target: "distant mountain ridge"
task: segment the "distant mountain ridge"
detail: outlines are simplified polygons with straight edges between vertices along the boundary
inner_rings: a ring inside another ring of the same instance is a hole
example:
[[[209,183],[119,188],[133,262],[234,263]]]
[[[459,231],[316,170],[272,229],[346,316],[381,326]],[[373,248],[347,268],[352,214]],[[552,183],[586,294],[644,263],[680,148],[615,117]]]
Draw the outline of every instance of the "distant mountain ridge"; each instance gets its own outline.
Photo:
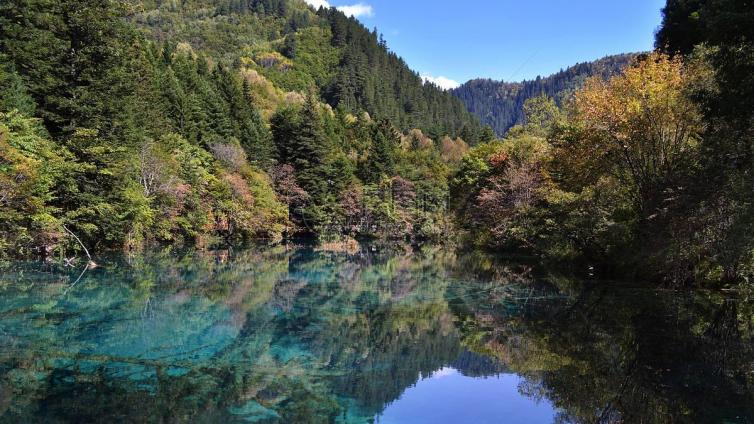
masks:
[[[528,99],[542,95],[546,95],[553,98],[560,104],[569,94],[582,85],[586,79],[592,76],[600,76],[605,79],[618,73],[640,54],[631,53],[605,57],[596,61],[580,63],[547,77],[521,82],[507,82],[488,79],[473,79],[450,91],[463,102],[471,113],[479,117],[483,124],[491,126],[496,133],[501,136],[516,124],[522,123],[524,119],[523,106]]]

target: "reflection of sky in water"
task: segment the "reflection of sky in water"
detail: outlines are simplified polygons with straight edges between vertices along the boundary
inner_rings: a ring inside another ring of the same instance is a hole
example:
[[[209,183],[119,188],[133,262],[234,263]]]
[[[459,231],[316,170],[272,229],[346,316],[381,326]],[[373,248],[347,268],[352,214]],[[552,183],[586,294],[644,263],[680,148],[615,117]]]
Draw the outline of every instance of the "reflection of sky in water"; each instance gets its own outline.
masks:
[[[600,416],[618,421],[656,423],[673,422],[673,411],[683,411],[682,422],[754,422],[750,377],[751,357],[750,303],[726,301],[714,297],[627,289],[602,291],[564,279],[567,292],[514,273],[502,281],[473,277],[457,280],[451,270],[470,276],[467,263],[440,250],[370,259],[318,252],[281,250],[277,253],[239,252],[231,262],[220,264],[212,257],[161,257],[137,267],[118,263],[86,274],[76,286],[49,273],[0,275],[0,422],[154,422],[156,417],[176,417],[175,422],[269,423],[334,422],[347,424],[506,423],[594,422]],[[662,349],[636,349],[637,343]],[[523,381],[515,371],[531,377]]]
[[[519,393],[518,388],[521,378],[514,374],[502,374],[496,377],[478,378],[468,377],[451,368],[443,368],[406,390],[398,400],[387,406],[385,410],[375,421],[380,424],[392,424],[489,423],[552,423],[557,412],[547,400],[537,401]]]

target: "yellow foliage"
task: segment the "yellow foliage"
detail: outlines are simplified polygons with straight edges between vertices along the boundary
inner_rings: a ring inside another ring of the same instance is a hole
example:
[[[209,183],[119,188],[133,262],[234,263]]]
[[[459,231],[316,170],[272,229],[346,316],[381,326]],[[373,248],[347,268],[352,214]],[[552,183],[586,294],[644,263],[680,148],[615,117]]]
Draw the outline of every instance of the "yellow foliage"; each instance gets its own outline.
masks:
[[[699,108],[687,95],[692,77],[680,58],[671,58],[661,53],[654,53],[625,70],[624,74],[605,81],[599,78],[593,78],[587,81],[585,87],[576,93],[573,103],[573,125],[576,135],[564,154],[575,168],[585,167],[582,173],[596,174],[595,169],[612,173],[633,187],[638,201],[646,196],[648,190],[659,181],[672,177],[691,157],[696,148],[698,139],[704,128]]]

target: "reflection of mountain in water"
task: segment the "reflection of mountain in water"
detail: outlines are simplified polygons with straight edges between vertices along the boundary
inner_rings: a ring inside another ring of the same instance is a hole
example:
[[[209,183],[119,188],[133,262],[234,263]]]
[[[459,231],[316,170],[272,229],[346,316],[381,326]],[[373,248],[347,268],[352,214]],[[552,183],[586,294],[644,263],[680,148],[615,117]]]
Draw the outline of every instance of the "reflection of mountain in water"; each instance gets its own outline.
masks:
[[[471,377],[485,377],[494,376],[510,372],[506,366],[496,358],[481,355],[465,349],[454,361],[448,365],[459,372],[463,375]]]
[[[3,284],[1,325],[16,336],[17,347],[2,356],[2,390],[14,393],[2,403],[2,416],[12,421],[99,421],[103,420],[164,421],[205,420],[326,421],[345,416],[361,422],[375,415],[420,378],[455,361],[461,354],[459,335],[443,296],[447,280],[445,263],[453,260],[445,252],[428,250],[420,256],[364,253],[355,256],[298,250],[287,252],[281,249],[230,255],[190,255],[182,258],[164,257],[142,262],[143,258],[89,274],[70,293],[62,282],[34,290],[22,284]]]
[[[578,423],[607,423],[630,422],[655,423],[682,422],[696,423],[709,422],[745,423],[754,421],[754,360],[752,342],[754,310],[751,303],[711,293],[700,294],[663,292],[614,287],[575,287],[567,285],[552,288],[550,297],[536,296],[512,314],[510,308],[494,308],[493,304],[506,302],[494,295],[483,301],[471,294],[457,293],[458,297],[477,299],[472,302],[455,302],[454,310],[467,324],[462,341],[473,349],[497,357],[515,372],[526,377],[526,384],[520,389],[529,396],[547,398],[562,410],[559,421]],[[460,291],[476,289],[460,286]]]
[[[626,421],[663,422],[713,418],[752,417],[751,305],[709,295],[679,297],[639,291],[627,293],[585,289],[576,282],[561,278],[556,286],[533,282],[528,266],[500,265],[481,255],[457,256],[437,248],[413,252],[374,252],[367,250],[353,254],[272,248],[248,251],[113,258],[108,267],[87,274],[75,287],[61,274],[22,273],[0,277],[0,422],[369,422],[423,377],[450,366],[467,377],[486,377],[514,372],[526,378],[519,391],[532,398],[548,398],[561,408],[563,422]]]

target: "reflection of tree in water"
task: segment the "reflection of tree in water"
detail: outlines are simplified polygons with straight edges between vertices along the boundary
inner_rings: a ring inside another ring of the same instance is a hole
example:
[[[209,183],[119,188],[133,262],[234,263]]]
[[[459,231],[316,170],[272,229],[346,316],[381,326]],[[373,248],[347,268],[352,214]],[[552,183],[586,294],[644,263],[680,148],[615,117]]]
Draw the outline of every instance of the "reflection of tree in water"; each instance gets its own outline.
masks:
[[[467,376],[485,376],[513,371],[527,377],[520,390],[529,396],[550,399],[563,410],[562,422],[720,422],[724,416],[730,422],[752,420],[752,305],[715,295],[697,296],[600,287],[588,289],[569,279],[548,278],[551,284],[535,283],[531,266],[502,265],[483,255],[454,255],[439,249],[339,252],[302,249],[267,248],[259,250],[137,256],[122,262],[114,257],[109,268],[88,273],[71,291],[60,277],[40,279],[37,274],[4,275],[0,280],[0,422],[245,422],[368,422],[422,376],[449,365]]]
[[[430,249],[414,254],[367,250],[353,254],[276,249],[205,254],[139,256],[123,261],[113,257],[110,268],[87,274],[75,289],[64,295],[65,284],[36,287],[18,282],[0,284],[1,325],[23,342],[12,350],[3,349],[0,359],[0,391],[9,394],[0,405],[0,418],[9,421],[85,422],[122,421],[153,422],[214,421],[307,422],[342,420],[368,421],[419,378],[449,364],[460,355],[457,329],[443,297],[446,264],[453,261],[452,255]]]
[[[539,289],[539,295],[531,296],[524,285],[502,296],[491,296],[485,301],[476,296],[480,287],[466,285],[452,288],[455,300],[450,303],[463,324],[463,342],[474,350],[498,357],[514,371],[527,377],[520,390],[533,397],[546,397],[563,411],[558,419],[562,422],[595,423],[628,422],[656,423],[679,422],[751,422],[754,418],[754,358],[752,348],[752,303],[727,299],[723,295],[662,292],[610,287],[578,287],[573,282],[559,281],[561,288]],[[510,307],[511,298],[528,299],[518,308]],[[499,293],[502,289],[497,285],[491,291]]]
[[[360,410],[346,412],[351,416],[369,417],[381,411],[385,404],[398,398],[405,388],[415,383],[421,374],[427,375],[453,360],[459,353],[459,343],[452,316],[441,297],[447,280],[443,261],[433,255],[439,252],[424,252],[425,257],[414,255],[376,254],[367,250],[349,258],[338,255],[320,255],[318,260],[306,260],[291,266],[292,275],[310,275],[315,271],[321,284],[311,284],[302,289],[293,312],[281,320],[281,339],[288,334],[296,334],[295,343],[304,340],[309,351],[317,358],[325,362],[324,371],[332,373],[331,390],[339,396],[352,398]]]

